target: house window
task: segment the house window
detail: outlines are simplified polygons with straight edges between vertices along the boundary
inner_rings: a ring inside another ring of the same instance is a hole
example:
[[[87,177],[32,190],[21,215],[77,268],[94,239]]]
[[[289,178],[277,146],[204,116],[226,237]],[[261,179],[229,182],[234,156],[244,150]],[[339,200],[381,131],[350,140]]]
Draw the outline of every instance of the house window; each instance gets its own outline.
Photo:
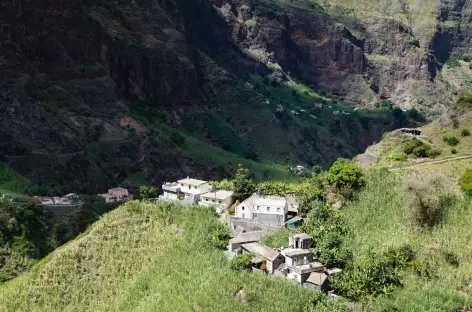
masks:
[[[184,186],[182,182],[180,185],[182,188]]]
[[[190,184],[189,186],[188,186],[190,190],[191,188]]]
[[[281,208],[277,208],[277,212],[280,212],[281,210]]]
[[[194,189],[197,189],[197,186],[194,186]]]
[[[270,212],[270,207],[267,207],[267,212]]]
[[[213,198],[212,202],[214,203],[215,201]]]
[[[221,202],[223,201],[219,200],[219,204],[223,203]]]
[[[205,198],[205,201],[208,201],[208,198]]]
[[[241,210],[244,211],[245,207],[243,206],[242,205]]]
[[[260,210],[260,206],[257,206],[257,210]]]

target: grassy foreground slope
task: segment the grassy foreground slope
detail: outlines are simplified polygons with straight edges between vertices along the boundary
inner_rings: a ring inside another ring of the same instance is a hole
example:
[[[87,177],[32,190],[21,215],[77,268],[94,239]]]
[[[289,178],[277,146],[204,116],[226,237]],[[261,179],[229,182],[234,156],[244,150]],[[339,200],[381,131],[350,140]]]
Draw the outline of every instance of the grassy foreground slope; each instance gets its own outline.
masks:
[[[472,202],[470,198],[458,197],[446,210],[441,225],[419,232],[412,223],[412,212],[408,205],[408,196],[404,186],[406,177],[383,170],[371,171],[367,176],[367,187],[360,195],[359,200],[346,208],[343,212],[353,232],[351,243],[357,263],[362,263],[370,251],[379,252],[385,251],[390,247],[411,246],[417,255],[417,260],[428,274],[421,277],[414,271],[405,271],[402,279],[403,287],[396,290],[389,296],[379,298],[371,304],[369,310],[378,311],[454,311],[464,306],[469,306],[472,302],[472,289],[469,285],[472,277],[472,253],[469,247],[472,236],[472,229],[469,225],[472,221]]]
[[[208,209],[144,203],[133,201],[108,214],[92,226],[87,233],[59,249],[38,264],[32,272],[0,286],[0,311],[194,311],[194,305],[205,311],[302,311],[309,295],[308,291],[280,279],[231,271],[225,255],[208,244],[209,231],[218,221]],[[244,288],[246,299],[242,301],[234,299],[233,295],[239,286]]]

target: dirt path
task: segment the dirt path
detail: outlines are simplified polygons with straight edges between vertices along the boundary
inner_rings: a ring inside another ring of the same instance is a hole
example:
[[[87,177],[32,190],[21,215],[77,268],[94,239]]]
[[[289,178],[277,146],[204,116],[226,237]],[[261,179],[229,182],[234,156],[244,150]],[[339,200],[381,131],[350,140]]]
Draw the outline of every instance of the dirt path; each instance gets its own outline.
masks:
[[[405,169],[409,169],[422,166],[436,164],[443,163],[460,160],[467,159],[471,159],[472,155],[469,155],[465,156],[460,156],[452,158],[445,159],[432,161],[420,163],[418,164],[413,164],[402,166],[401,165],[398,168],[394,167],[399,165],[394,165],[389,168],[390,171],[393,171]]]

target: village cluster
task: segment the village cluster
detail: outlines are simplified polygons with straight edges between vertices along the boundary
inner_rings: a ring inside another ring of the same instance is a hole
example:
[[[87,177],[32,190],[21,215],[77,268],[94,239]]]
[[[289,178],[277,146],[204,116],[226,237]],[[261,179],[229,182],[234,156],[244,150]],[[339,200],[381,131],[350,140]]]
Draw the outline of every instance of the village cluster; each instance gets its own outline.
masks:
[[[260,244],[261,239],[265,236],[281,227],[296,228],[304,221],[298,214],[298,203],[293,193],[283,196],[255,193],[240,203],[234,203],[232,190],[214,190],[209,182],[188,177],[175,182],[167,182],[162,185],[163,194],[158,199],[164,201],[171,201],[178,200],[203,206],[213,206],[218,214],[222,215],[222,219],[227,222],[232,231],[232,238],[229,242],[228,251],[231,258],[247,253],[251,255],[252,271],[266,273],[284,277],[297,282],[304,287],[326,292],[329,290],[329,276],[341,271],[340,269],[327,270],[324,265],[318,262],[312,250],[312,237],[304,233],[290,234],[288,244],[279,248],[273,248]],[[234,215],[223,213],[231,207],[234,211]]]
[[[39,205],[46,206],[82,206],[83,202],[80,197],[80,196],[74,193],[70,193],[62,197],[56,196],[34,196],[32,200]],[[107,193],[97,195],[104,198],[106,203],[120,203],[125,202],[132,199],[132,195],[130,195],[127,189],[120,187],[109,189]]]

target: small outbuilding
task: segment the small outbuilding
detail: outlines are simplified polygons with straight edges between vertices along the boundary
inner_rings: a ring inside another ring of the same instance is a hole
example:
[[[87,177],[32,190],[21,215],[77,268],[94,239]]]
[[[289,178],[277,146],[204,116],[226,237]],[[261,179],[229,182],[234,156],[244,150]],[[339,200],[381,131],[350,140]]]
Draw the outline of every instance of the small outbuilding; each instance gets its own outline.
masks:
[[[306,289],[307,288],[319,291],[326,293],[329,289],[329,280],[328,275],[322,272],[313,272],[312,271],[303,285]]]
[[[268,274],[273,274],[275,270],[279,268],[280,265],[284,262],[284,258],[281,253],[267,246],[262,245],[257,242],[242,244],[241,247],[243,253],[248,253],[253,255],[253,263],[257,268],[261,268],[261,265],[265,265],[265,269]]]
[[[254,231],[250,232],[241,233],[236,237],[230,239],[228,248],[230,253],[234,253],[236,250],[240,248],[242,244],[244,244],[254,242],[258,242],[263,236],[267,234],[267,232],[265,231]]]

